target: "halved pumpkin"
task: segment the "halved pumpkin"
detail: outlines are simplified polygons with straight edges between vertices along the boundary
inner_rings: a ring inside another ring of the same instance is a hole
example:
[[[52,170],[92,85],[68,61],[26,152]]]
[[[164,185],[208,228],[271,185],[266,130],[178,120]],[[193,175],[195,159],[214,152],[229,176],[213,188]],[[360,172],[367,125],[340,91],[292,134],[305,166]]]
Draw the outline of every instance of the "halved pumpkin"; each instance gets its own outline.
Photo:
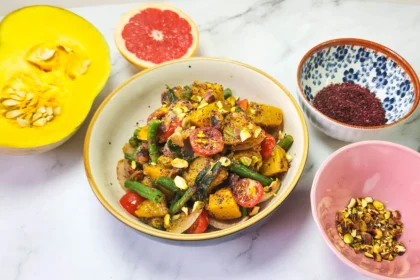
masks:
[[[0,24],[0,154],[24,154],[42,152],[52,149],[65,141],[79,128],[86,117],[95,98],[104,86],[109,76],[111,67],[108,45],[99,31],[89,22],[77,15],[64,9],[50,6],[31,6],[14,11],[5,17]]]

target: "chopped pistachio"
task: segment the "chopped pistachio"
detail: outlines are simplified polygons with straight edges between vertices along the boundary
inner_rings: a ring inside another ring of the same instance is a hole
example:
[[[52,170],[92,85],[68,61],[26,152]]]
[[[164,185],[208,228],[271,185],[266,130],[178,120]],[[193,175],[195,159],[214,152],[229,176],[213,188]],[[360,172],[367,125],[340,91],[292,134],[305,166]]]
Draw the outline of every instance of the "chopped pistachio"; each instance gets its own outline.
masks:
[[[197,95],[193,95],[190,99],[191,100],[198,103],[201,102],[202,98],[201,97]]]
[[[192,212],[193,212],[203,209],[205,205],[205,203],[201,201],[195,201],[195,203],[194,203]]]
[[[249,131],[247,130],[249,129],[243,128],[240,132],[240,136],[241,142],[243,142],[249,138],[251,137],[251,135]]]
[[[405,247],[401,245],[397,245],[396,247],[395,245],[395,251],[400,255],[404,254],[406,252],[406,248]]]
[[[261,127],[257,127],[254,132],[254,138],[257,138],[260,134],[262,130],[262,128]]]
[[[374,202],[373,200],[373,205],[376,209],[380,211],[383,210],[384,210],[384,206],[383,203],[382,203],[379,201],[375,200]]]
[[[188,207],[183,207],[182,206],[181,211],[185,213],[186,217],[187,215],[188,217],[189,211]]]
[[[368,203],[372,203],[373,201],[374,200],[370,197],[366,197],[364,198]]]
[[[356,200],[353,198],[352,198],[349,203],[347,207],[349,208],[353,208],[356,204]]]
[[[133,170],[136,169],[137,165],[135,161],[131,161],[131,167]]]
[[[176,158],[171,161],[171,165],[176,168],[187,168],[189,164],[188,165],[188,161],[185,160],[180,158]]]
[[[383,260],[393,260],[395,256],[404,254],[406,250],[404,246],[398,239],[402,233],[403,225],[400,220],[401,216],[397,210],[391,212],[386,209],[382,202],[373,199],[369,197],[363,198],[352,198],[346,208],[337,212],[335,217],[336,227],[339,237],[343,239],[345,243],[352,247],[356,253],[360,252],[364,253],[366,257],[372,258],[379,263]]]
[[[229,158],[225,157],[222,157],[217,161],[221,162],[221,165],[226,167],[229,166],[230,166],[231,162]]]
[[[184,190],[188,189],[188,186],[184,178],[179,176],[176,176],[174,180],[174,182],[176,186],[177,187],[182,190]]]
[[[199,109],[206,107],[208,104],[207,102],[201,102],[199,106],[196,108]]]
[[[257,214],[259,211],[260,207],[258,206],[254,206],[250,212],[249,211],[249,216],[253,216]]]
[[[248,157],[241,157],[240,160],[241,164],[242,164],[246,166],[250,166],[252,162],[252,159]]]
[[[380,254],[376,253],[375,255],[374,253],[374,260],[377,262],[381,262],[382,260],[382,258]]]
[[[369,258],[373,258],[373,255],[370,253],[369,252],[365,252],[364,255]]]
[[[377,228],[373,230],[374,238],[377,239],[381,239],[383,235],[382,231],[378,228]]]
[[[368,203],[365,199],[363,199],[361,200],[362,204],[362,206],[361,204],[362,208],[366,208]]]
[[[250,164],[254,164],[258,162],[259,160],[260,159],[256,156],[252,156],[252,163]]]
[[[171,225],[171,218],[169,214],[166,214],[164,217],[164,228],[169,228]]]
[[[343,238],[344,242],[347,244],[351,244],[353,242],[353,238],[351,234],[345,234]]]

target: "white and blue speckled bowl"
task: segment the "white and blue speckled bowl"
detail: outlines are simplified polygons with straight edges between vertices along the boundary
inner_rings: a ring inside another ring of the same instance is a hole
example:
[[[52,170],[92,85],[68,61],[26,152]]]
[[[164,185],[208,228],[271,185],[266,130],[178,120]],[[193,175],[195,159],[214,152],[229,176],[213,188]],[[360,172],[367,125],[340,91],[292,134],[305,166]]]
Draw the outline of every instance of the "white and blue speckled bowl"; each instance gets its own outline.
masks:
[[[307,52],[300,62],[297,73],[297,79],[299,91],[299,102],[303,110],[314,126],[331,137],[348,142],[353,142],[365,140],[384,139],[394,133],[398,133],[399,125],[412,115],[418,105],[420,97],[419,88],[419,80],[411,66],[398,54],[384,46],[367,40],[348,38],[344,38],[324,42],[316,46]],[[355,83],[367,88],[381,100],[386,113],[387,123],[382,126],[362,127],[345,124],[328,117],[315,108],[313,104],[314,98],[321,89],[331,84],[345,82]]]

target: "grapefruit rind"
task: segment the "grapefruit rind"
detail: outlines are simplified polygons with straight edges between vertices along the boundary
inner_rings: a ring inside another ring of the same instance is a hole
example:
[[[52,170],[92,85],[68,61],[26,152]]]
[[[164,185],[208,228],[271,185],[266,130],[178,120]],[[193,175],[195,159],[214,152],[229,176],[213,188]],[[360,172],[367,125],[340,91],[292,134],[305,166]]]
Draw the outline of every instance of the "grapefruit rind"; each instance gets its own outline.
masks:
[[[158,65],[152,62],[143,60],[138,58],[135,54],[131,52],[126,48],[125,41],[122,37],[122,33],[125,27],[129,22],[132,17],[142,11],[148,8],[155,8],[163,10],[170,10],[176,13],[183,18],[190,24],[191,28],[191,33],[193,37],[193,41],[190,47],[186,53],[178,59],[193,57],[196,52],[198,48],[199,38],[199,34],[198,29],[194,21],[186,14],[182,11],[170,5],[158,3],[154,3],[152,4],[144,4],[140,5],[126,13],[119,21],[116,27],[115,34],[115,42],[118,49],[124,58],[128,60],[131,63],[139,67],[144,68],[149,68]]]

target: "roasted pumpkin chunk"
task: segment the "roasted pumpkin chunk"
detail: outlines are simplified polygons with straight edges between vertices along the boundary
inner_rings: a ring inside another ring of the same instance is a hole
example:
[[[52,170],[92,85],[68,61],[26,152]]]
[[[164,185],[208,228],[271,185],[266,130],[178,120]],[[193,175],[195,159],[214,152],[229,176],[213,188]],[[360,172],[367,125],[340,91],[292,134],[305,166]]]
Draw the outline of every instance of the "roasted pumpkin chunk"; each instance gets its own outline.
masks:
[[[233,219],[241,217],[241,212],[233,197],[232,191],[228,188],[222,188],[213,194],[209,196],[209,201],[207,206],[207,210],[216,218],[222,220],[226,220]]]

